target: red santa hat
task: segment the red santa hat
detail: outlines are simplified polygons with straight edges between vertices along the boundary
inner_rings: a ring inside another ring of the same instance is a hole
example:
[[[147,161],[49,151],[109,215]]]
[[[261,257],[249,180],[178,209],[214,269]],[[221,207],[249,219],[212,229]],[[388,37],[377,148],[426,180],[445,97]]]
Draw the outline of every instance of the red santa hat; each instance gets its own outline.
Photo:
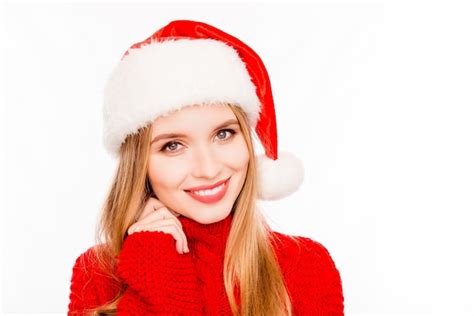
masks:
[[[128,135],[151,123],[158,117],[190,105],[199,104],[213,104],[221,102],[233,103],[241,107],[244,111],[252,128],[254,128],[265,150],[265,154],[257,156],[257,176],[258,198],[264,200],[273,200],[280,199],[291,194],[297,190],[303,181],[304,171],[300,160],[288,152],[278,152],[276,119],[269,76],[261,59],[250,47],[235,37],[205,23],[186,20],[176,20],[163,27],[146,39],[133,45],[127,50],[107,81],[104,93],[104,130],[103,139],[106,151],[114,157],[118,156],[120,146]]]

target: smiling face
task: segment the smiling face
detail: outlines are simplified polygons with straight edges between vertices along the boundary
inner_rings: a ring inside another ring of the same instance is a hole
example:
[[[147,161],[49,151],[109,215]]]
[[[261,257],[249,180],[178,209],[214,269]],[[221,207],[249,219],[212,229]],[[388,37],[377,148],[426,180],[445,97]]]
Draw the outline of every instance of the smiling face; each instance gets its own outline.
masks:
[[[157,197],[170,211],[175,212],[203,224],[213,223],[221,220],[228,216],[242,188],[245,181],[249,160],[249,152],[235,115],[228,105],[200,105],[187,107],[166,116],[159,117],[152,123],[152,137],[147,174],[152,188]],[[202,188],[202,187],[215,186],[214,188]]]

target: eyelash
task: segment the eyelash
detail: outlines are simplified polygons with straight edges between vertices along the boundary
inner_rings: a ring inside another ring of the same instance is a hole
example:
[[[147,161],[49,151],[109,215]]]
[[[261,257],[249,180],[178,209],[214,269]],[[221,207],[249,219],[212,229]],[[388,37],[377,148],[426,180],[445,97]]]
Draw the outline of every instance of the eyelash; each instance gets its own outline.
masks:
[[[219,130],[216,135],[219,135],[219,133],[226,131],[230,133],[231,134],[228,138],[221,140],[225,142],[233,138],[233,135],[236,134],[236,131],[232,129],[221,129],[223,130]],[[172,141],[168,142],[161,147],[160,152],[167,152],[172,153],[178,151],[176,150],[172,151],[168,151],[166,150],[169,145],[174,144],[180,144],[180,143],[175,141]]]

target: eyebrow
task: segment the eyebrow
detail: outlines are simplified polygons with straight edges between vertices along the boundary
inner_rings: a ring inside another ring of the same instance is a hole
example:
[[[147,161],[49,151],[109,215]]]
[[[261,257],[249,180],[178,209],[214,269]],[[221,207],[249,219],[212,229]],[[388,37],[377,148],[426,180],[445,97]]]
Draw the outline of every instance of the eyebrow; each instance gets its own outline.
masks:
[[[158,135],[151,141],[150,145],[151,145],[157,141],[162,139],[175,138],[185,138],[188,136],[184,134],[174,133],[167,133],[165,134]],[[218,126],[214,128],[213,132],[226,126],[234,124],[238,124],[238,121],[235,119],[231,119],[224,122]]]

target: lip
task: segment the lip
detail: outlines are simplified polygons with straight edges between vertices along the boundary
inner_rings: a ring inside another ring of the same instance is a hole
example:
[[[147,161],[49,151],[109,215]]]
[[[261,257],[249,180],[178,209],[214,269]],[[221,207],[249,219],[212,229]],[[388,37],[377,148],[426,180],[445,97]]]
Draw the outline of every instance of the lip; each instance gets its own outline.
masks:
[[[224,182],[224,186],[220,191],[213,195],[203,196],[201,196],[197,194],[195,194],[191,191],[185,190],[185,191],[189,196],[198,201],[204,203],[215,203],[221,200],[225,195],[226,194],[230,178],[230,176],[228,179],[218,182],[218,184],[213,186],[215,187],[218,186]]]
[[[216,187],[229,180],[230,178],[229,176],[229,178],[222,180],[212,185],[208,186],[200,186],[187,189],[185,191],[189,192],[190,191],[194,191],[205,190],[212,189]]]

